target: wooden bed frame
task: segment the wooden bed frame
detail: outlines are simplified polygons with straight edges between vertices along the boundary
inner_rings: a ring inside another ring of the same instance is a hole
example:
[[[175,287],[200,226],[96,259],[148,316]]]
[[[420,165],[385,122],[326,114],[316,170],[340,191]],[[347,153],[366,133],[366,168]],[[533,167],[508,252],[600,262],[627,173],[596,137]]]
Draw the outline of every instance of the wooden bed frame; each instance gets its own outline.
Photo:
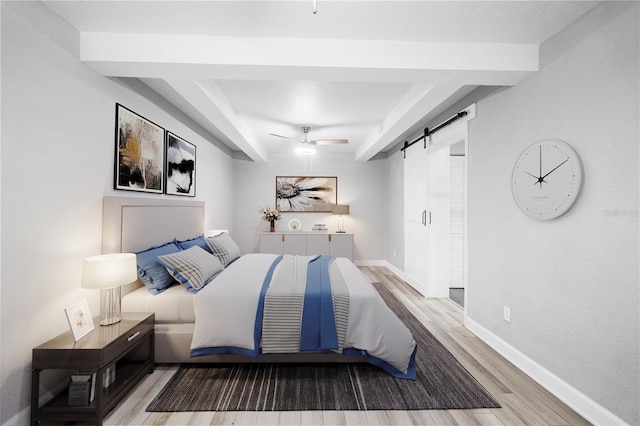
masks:
[[[204,202],[163,198],[115,197],[107,196],[103,198],[103,226],[102,253],[136,252],[176,239],[185,240],[204,234],[204,221],[206,210]],[[226,363],[241,362],[245,363],[260,362],[306,363],[333,362],[366,362],[365,357],[334,354],[264,354],[255,359],[238,355],[213,355],[190,358],[189,354],[194,327],[194,323],[164,323],[155,325],[155,355],[157,363]],[[142,286],[143,282],[139,281],[123,288],[122,292],[123,296]]]

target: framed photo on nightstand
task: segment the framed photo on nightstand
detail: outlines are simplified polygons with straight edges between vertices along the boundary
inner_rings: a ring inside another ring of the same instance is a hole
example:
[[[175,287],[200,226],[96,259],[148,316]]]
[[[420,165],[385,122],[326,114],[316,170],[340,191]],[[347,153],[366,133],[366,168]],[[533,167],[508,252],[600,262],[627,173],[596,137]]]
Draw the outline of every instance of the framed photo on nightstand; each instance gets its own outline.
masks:
[[[95,327],[85,298],[64,309],[72,333],[76,342],[96,328]]]

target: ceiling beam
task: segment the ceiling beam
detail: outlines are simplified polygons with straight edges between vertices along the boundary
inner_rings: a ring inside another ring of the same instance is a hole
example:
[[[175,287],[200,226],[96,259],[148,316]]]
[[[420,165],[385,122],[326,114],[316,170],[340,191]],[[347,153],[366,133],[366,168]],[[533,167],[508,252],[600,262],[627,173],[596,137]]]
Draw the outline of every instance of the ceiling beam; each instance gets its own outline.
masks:
[[[170,80],[166,83],[195,109],[206,122],[199,122],[203,127],[208,128],[212,126],[230,140],[251,159],[256,162],[265,162],[267,158],[267,152],[255,140],[251,133],[237,116],[225,97],[213,81],[206,81],[206,88],[202,83],[191,80]]]
[[[352,78],[362,81],[363,76],[353,70],[366,71],[365,76],[388,82],[406,82],[408,73],[415,83],[447,71],[534,72],[538,70],[538,46],[529,44],[484,43],[436,43],[405,41],[226,37],[188,35],[99,33],[94,32],[80,32],[80,59],[105,75],[127,77],[155,78],[166,77],[168,73],[180,73],[180,78],[207,79],[228,78],[235,75],[237,79],[272,79],[274,75],[262,74],[265,69],[275,69],[282,78],[291,79],[284,71],[301,69],[322,71],[333,70],[331,77],[334,81],[347,81]],[[344,73],[344,80],[338,78],[340,73]]]
[[[455,94],[463,85],[458,82],[446,82],[437,84],[417,84],[412,87],[379,127],[371,134],[356,153],[356,161],[368,161],[381,151],[385,150],[414,125],[422,120],[442,103]]]

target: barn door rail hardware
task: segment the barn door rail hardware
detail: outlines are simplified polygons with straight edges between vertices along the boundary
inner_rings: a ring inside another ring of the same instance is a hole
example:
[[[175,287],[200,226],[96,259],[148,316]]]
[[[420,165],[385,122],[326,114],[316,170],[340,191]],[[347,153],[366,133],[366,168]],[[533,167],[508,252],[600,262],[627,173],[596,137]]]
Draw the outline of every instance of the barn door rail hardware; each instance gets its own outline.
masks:
[[[469,113],[466,111],[461,111],[447,120],[433,128],[434,129],[425,128],[422,136],[417,138],[411,142],[405,141],[401,151],[403,151],[403,158],[406,158],[406,150],[411,146],[420,141],[424,141],[424,148],[426,148],[427,143],[427,139],[431,137],[431,135],[441,129],[451,124],[457,120],[467,115]]]

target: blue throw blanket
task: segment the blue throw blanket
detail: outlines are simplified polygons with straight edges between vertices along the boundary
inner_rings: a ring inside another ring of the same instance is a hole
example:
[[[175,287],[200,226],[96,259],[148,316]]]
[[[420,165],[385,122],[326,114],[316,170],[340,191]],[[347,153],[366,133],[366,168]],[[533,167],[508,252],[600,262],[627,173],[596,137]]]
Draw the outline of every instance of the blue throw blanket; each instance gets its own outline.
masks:
[[[300,352],[311,352],[326,353],[339,349],[341,343],[336,332],[336,321],[329,270],[329,266],[334,257],[325,255],[312,258],[307,265],[306,283],[300,329]],[[263,335],[263,325],[265,309],[265,300],[276,268],[284,258],[280,255],[271,264],[263,280],[255,318],[254,337],[254,345],[253,349],[233,347],[213,347],[194,349],[190,352],[192,357],[219,354],[239,354],[255,358],[261,353],[260,346]],[[415,366],[415,349],[412,355],[409,370],[406,374],[386,362],[370,355],[364,350],[353,348],[344,348],[343,353],[349,355],[363,355],[369,363],[377,366],[397,378],[415,379],[416,375]]]
[[[300,350],[318,352],[335,350],[339,348],[337,336],[331,285],[329,277],[329,264],[333,260],[333,256],[319,256],[309,262],[307,272],[307,283],[305,295],[301,331]]]

